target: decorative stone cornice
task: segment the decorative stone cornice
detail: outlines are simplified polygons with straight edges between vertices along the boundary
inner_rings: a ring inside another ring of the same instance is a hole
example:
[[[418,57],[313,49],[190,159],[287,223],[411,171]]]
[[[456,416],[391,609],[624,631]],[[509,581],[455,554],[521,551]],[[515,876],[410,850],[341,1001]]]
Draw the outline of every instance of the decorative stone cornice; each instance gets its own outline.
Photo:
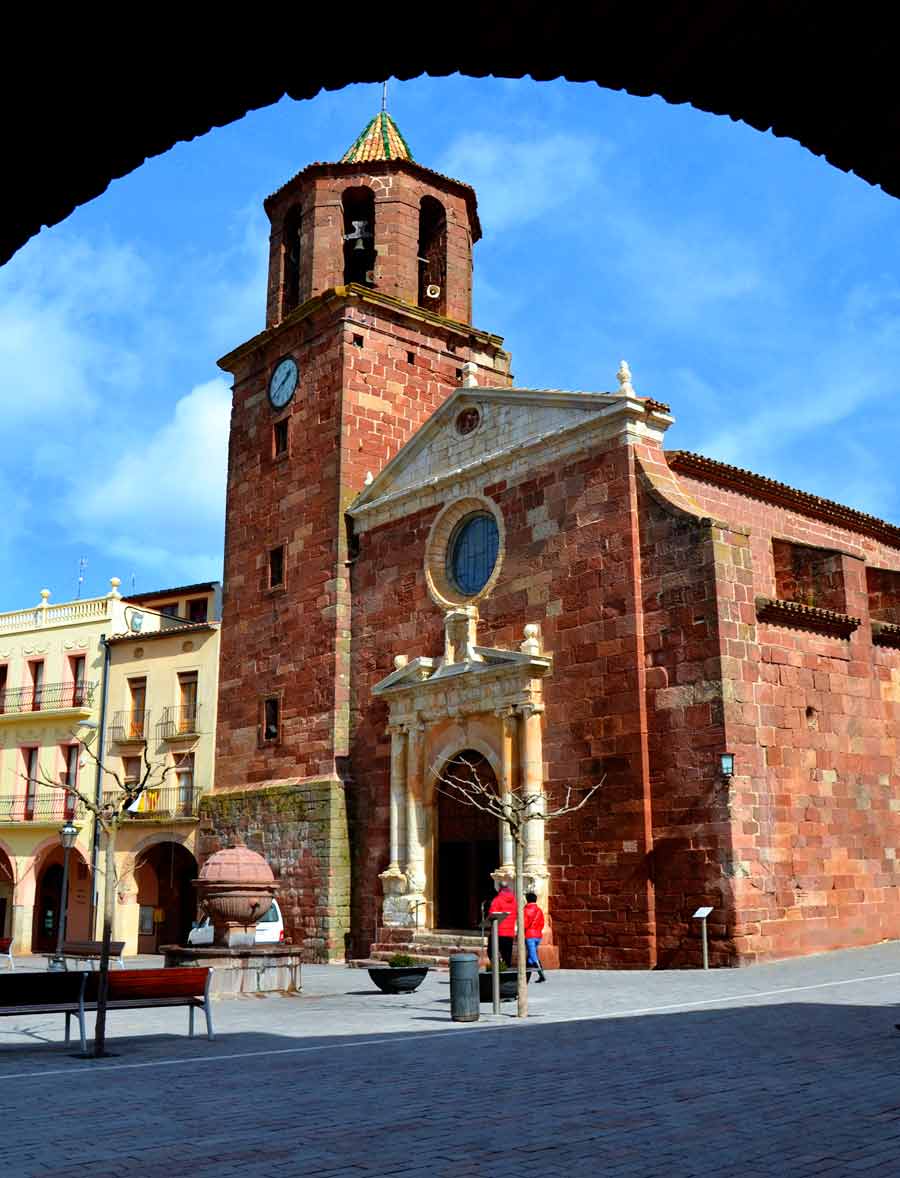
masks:
[[[444,501],[448,487],[457,488],[455,494],[464,494],[466,483],[482,483],[494,470],[502,470],[508,475],[510,468],[531,469],[541,452],[555,461],[593,448],[611,439],[660,444],[673,418],[658,405],[639,397],[616,394],[516,388],[460,388],[447,400],[347,509],[360,533],[407,511],[411,502],[417,511]],[[515,445],[502,445],[457,466],[450,465],[438,473],[395,488],[399,472],[455,418],[461,403],[470,404],[473,399],[483,403],[518,404],[525,408],[552,406],[575,410],[571,421],[546,432],[516,440]]]
[[[881,621],[871,621],[873,645],[900,649],[900,625]]]
[[[826,609],[810,606],[796,602],[758,596],[755,600],[757,619],[762,622],[793,628],[809,630],[835,637],[847,638],[860,626],[860,619]]]
[[[666,457],[670,468],[680,474],[732,490],[806,516],[822,520],[848,530],[870,536],[891,547],[900,549],[900,528],[883,520],[840,504],[791,487],[785,484],[740,468],[685,451],[666,451]]]
[[[290,326],[296,325],[323,310],[330,311],[353,303],[373,306],[381,310],[393,311],[408,319],[443,328],[447,333],[473,345],[479,345],[489,351],[502,351],[503,338],[438,314],[377,290],[357,284],[349,284],[327,290],[307,300],[277,324],[265,329],[218,360],[218,367],[231,373],[242,358],[254,352]]]

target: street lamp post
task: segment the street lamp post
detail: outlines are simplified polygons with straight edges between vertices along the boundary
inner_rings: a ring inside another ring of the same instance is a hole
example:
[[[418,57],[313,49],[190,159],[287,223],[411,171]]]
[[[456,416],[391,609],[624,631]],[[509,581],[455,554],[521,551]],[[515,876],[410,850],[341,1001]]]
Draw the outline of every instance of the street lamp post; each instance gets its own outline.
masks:
[[[62,880],[60,914],[59,913],[56,953],[48,962],[48,970],[53,971],[66,971],[66,965],[62,950],[65,936],[68,899],[68,886],[69,858],[71,850],[77,840],[78,830],[71,821],[67,820],[59,832],[60,841],[64,850],[63,876]]]

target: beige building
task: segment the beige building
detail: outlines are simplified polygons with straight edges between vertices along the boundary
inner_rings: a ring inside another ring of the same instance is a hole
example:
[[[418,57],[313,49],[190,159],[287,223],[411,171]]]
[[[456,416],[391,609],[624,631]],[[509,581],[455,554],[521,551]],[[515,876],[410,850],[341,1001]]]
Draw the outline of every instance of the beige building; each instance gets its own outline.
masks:
[[[97,767],[85,756],[79,740],[100,723],[105,637],[125,628],[125,607],[120,595],[118,578],[113,578],[109,595],[51,605],[49,590],[42,590],[38,606],[0,615],[0,935],[13,937],[13,953],[48,952],[55,948],[60,915],[63,853],[57,831],[69,817],[80,831],[71,855],[67,931],[73,937],[88,937],[90,923],[93,822],[74,799],[41,784],[42,778],[70,782],[94,796],[98,785]]]
[[[221,594],[219,583],[203,583],[126,598],[123,630],[111,636],[106,711],[104,763],[127,783],[140,779],[149,763],[154,787],[143,793],[117,838],[117,900],[114,937],[125,942],[125,954],[155,952],[161,944],[184,942],[197,909],[192,882],[197,873],[196,842],[198,799],[213,786]],[[108,779],[107,788],[116,790],[115,781]]]
[[[194,914],[195,838],[198,798],[212,787],[219,644],[220,586],[205,583],[122,599],[115,577],[108,597],[51,605],[46,590],[35,609],[0,615],[0,933],[14,937],[14,953],[51,952],[56,946],[61,908],[63,855],[58,828],[70,817],[80,831],[71,859],[66,935],[71,938],[98,936],[103,856],[95,842],[93,819],[80,802],[43,784],[45,780],[70,781],[91,798],[117,793],[116,776],[124,783],[141,778],[148,764],[152,766],[152,783],[121,827],[117,841],[117,897],[114,938],[126,941],[125,953],[154,952],[160,943],[185,937]],[[95,759],[81,744],[87,739],[107,771],[99,775]]]

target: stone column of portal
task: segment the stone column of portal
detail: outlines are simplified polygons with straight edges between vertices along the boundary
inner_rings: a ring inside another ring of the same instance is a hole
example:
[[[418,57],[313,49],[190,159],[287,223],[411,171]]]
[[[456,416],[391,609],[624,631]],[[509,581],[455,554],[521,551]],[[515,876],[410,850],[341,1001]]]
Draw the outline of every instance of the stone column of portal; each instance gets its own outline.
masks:
[[[385,927],[402,927],[411,924],[409,907],[406,901],[407,877],[400,867],[406,856],[407,835],[406,826],[407,760],[407,732],[401,725],[392,725],[388,730],[391,736],[391,766],[389,808],[390,823],[389,844],[390,863],[386,871],[380,874],[384,894],[383,909],[383,922]]]
[[[513,790],[514,780],[514,767],[513,763],[516,734],[516,717],[512,708],[507,707],[497,713],[500,719],[501,775],[499,783],[501,798],[507,795]],[[501,859],[499,871],[503,878],[511,880],[514,874],[514,846],[508,823],[500,819],[499,831]]]
[[[522,795],[534,798],[529,807],[529,812],[533,814],[543,814],[544,806],[541,716],[543,708],[535,704],[523,704],[519,710],[519,771]],[[546,865],[545,844],[545,824],[541,818],[532,818],[525,824],[525,867],[526,883],[537,892],[539,905],[546,906],[548,870]]]
[[[428,927],[428,918],[426,896],[426,844],[427,836],[424,800],[425,775],[424,768],[424,725],[417,722],[410,725],[408,729],[406,791],[406,830],[407,836],[406,855],[407,897],[410,915],[410,923],[417,927]]]

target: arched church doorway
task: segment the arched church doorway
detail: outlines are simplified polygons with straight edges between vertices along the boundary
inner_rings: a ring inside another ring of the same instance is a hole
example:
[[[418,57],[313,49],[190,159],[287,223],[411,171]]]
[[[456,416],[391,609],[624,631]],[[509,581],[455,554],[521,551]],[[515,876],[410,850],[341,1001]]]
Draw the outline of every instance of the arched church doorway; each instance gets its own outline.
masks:
[[[140,854],[135,874],[138,892],[139,918],[138,953],[157,953],[161,946],[169,944],[186,944],[196,909],[195,889],[192,885],[198,874],[197,864],[193,855],[182,845],[173,841],[163,841],[152,846]]]
[[[12,919],[14,876],[11,861],[4,851],[0,848],[0,938],[12,936]]]
[[[452,781],[474,782],[480,787],[497,792],[496,776],[489,762],[475,750],[464,750],[447,763],[441,775],[444,782],[437,791],[437,836],[436,845],[437,867],[437,926],[443,929],[475,930],[496,891],[491,874],[500,865],[499,823],[497,818],[463,800],[452,788]]]
[[[46,856],[38,869],[36,884],[32,937],[32,952],[37,953],[55,952],[57,944],[63,900],[63,848],[55,847]],[[86,861],[76,848],[70,851],[68,887],[68,900],[64,935],[67,940],[84,940],[89,938],[90,903],[89,869]]]

